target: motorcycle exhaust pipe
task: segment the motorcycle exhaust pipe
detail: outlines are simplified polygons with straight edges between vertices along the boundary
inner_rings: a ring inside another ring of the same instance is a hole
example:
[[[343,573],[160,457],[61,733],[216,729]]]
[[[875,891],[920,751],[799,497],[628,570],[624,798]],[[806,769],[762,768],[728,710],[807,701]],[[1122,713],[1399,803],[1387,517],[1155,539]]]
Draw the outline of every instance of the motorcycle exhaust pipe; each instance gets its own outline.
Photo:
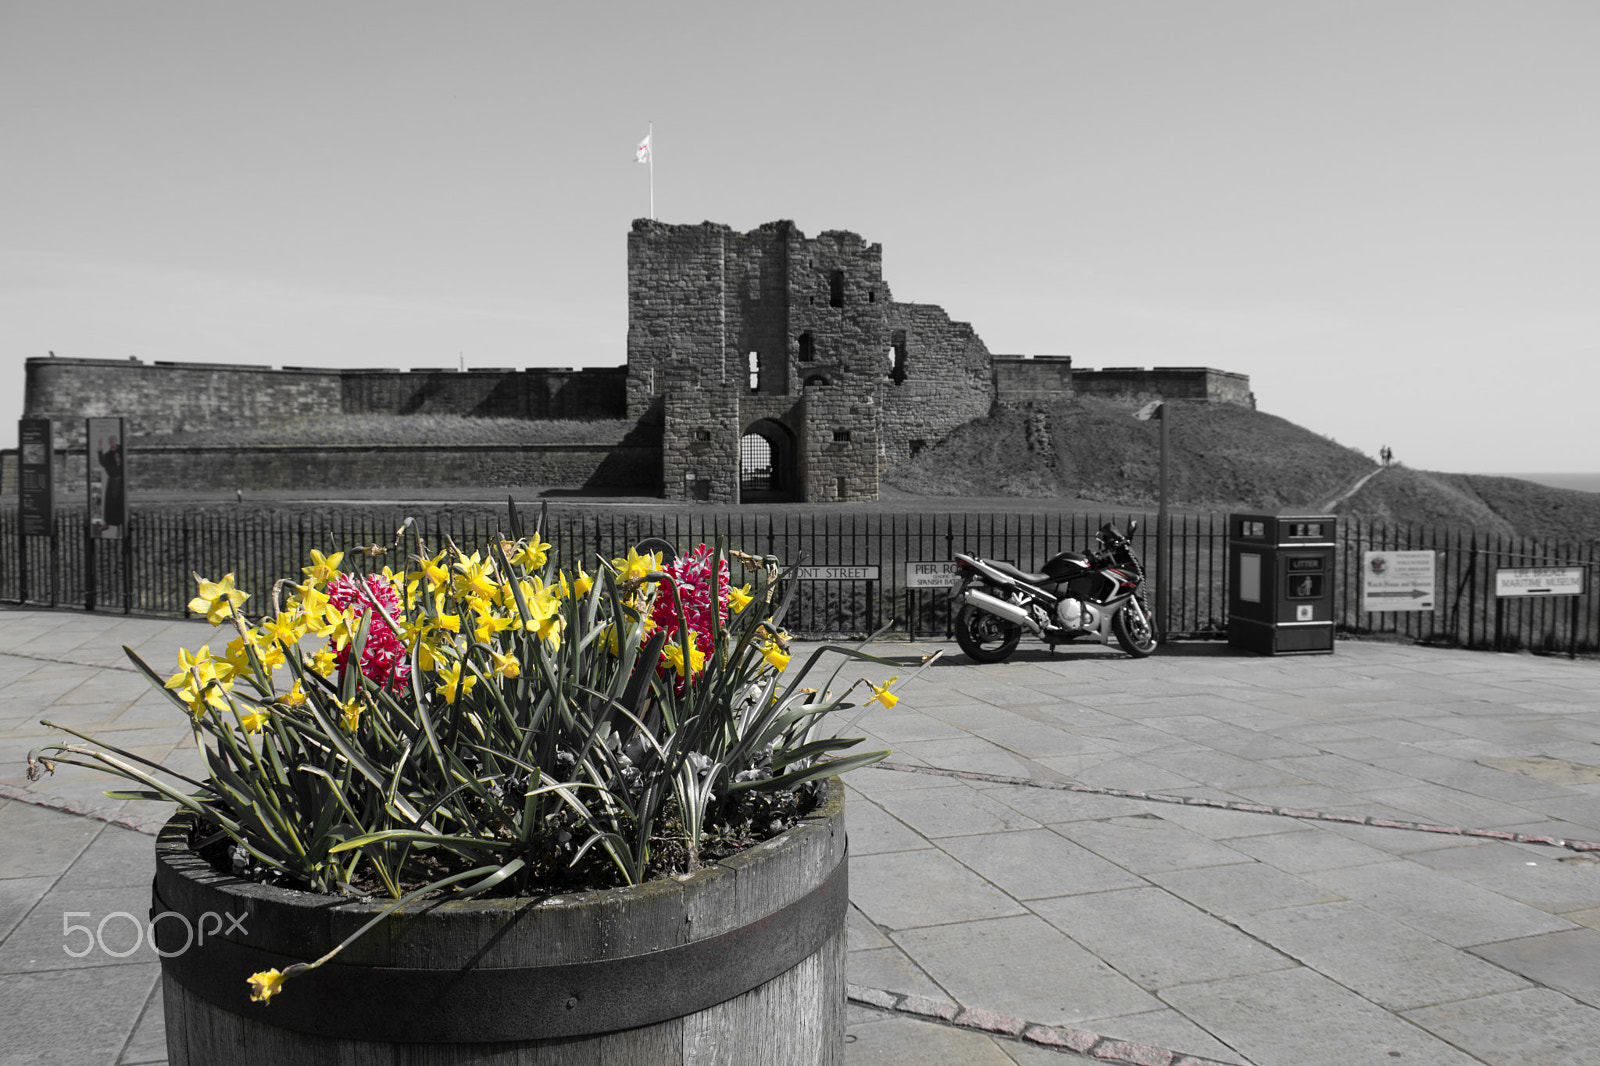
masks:
[[[1025,609],[978,590],[968,589],[961,595],[963,603],[1024,627],[1036,635],[1041,634],[1042,630]]]

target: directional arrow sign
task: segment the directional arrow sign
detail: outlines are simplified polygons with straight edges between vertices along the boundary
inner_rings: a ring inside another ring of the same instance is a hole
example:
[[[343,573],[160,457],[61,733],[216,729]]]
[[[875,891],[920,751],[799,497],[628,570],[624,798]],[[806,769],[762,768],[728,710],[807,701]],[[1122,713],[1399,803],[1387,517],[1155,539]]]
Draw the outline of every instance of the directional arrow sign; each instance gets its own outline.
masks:
[[[1363,611],[1370,612],[1413,611],[1433,611],[1435,606],[1436,572],[1436,557],[1434,551],[1369,551],[1363,553],[1361,588]]]

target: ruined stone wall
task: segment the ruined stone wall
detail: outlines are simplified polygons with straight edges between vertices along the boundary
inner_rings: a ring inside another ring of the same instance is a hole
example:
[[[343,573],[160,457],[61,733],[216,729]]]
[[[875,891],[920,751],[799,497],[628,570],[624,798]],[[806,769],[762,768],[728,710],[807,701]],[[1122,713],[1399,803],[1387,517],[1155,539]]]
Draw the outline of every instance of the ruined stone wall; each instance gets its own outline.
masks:
[[[442,370],[345,370],[340,373],[341,409],[345,414],[431,414],[542,420],[604,420],[624,418],[626,402],[626,368],[554,368]]]
[[[418,488],[457,485],[523,487],[579,487],[656,495],[661,481],[660,445],[648,442],[449,446],[391,445],[200,447],[130,445],[125,466],[131,499],[137,507],[140,492],[174,490],[220,493],[343,487]],[[86,491],[82,445],[57,452],[57,500],[81,502]]]
[[[805,433],[801,457],[807,491],[806,500],[816,502],[874,501],[878,496],[880,439],[878,413],[871,392],[864,394],[847,386],[811,386],[804,391]]]
[[[129,439],[159,434],[264,422],[281,417],[334,417],[341,413],[342,392],[339,372],[248,366],[57,358],[28,358],[25,370],[24,416],[52,418],[58,448],[84,446],[84,418],[123,416]]]
[[[1069,399],[1074,395],[1074,373],[1071,357],[1059,355],[1017,356],[998,356],[993,356],[993,368],[997,402],[1012,405],[1058,402]]]
[[[287,418],[332,418],[342,414],[425,414],[583,420],[618,419],[624,415],[626,371],[622,368],[495,370],[392,370],[326,369],[48,357],[26,360],[24,414],[54,420],[58,447],[82,446],[85,417],[124,416],[130,439],[219,427],[259,425]]]
[[[996,383],[992,358],[985,344],[968,323],[952,321],[938,305],[894,303],[889,312],[889,346],[882,356],[881,416],[884,462],[890,465],[942,440],[960,425],[988,414],[996,398]]]
[[[1204,367],[1158,367],[1153,369],[1137,368],[1107,368],[1099,370],[1075,370],[1071,376],[1076,394],[1138,405],[1157,399],[1183,399],[1217,403],[1229,403],[1255,409],[1255,396],[1250,390],[1248,376]]]

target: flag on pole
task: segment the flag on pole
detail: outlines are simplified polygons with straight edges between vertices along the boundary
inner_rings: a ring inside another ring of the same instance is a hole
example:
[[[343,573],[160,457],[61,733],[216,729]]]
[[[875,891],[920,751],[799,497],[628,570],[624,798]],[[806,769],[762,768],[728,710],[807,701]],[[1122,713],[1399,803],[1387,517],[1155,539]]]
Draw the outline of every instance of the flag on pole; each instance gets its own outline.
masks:
[[[636,162],[642,164],[651,163],[651,142],[653,134],[648,134],[639,144],[636,149]]]

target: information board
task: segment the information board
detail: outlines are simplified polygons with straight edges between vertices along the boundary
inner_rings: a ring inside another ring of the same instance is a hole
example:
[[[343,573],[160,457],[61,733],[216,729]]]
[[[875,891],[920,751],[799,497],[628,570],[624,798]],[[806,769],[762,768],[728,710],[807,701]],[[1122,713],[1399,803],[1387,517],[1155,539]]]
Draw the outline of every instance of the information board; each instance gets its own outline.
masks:
[[[1584,573],[1582,567],[1561,567],[1557,568],[1504,568],[1495,571],[1496,597],[1509,597],[1582,595]]]
[[[54,453],[51,420],[43,418],[24,418],[19,420],[19,485],[20,533],[25,536],[49,536],[53,523]]]
[[[1433,611],[1436,603],[1436,552],[1425,551],[1368,551],[1363,553],[1361,591],[1363,612],[1417,611]]]
[[[909,562],[905,564],[905,588],[910,589],[924,589],[937,588],[946,589],[952,586],[958,575],[958,565],[953,561],[936,561],[932,562]]]
[[[127,501],[123,436],[123,419],[119,417],[95,417],[86,419],[89,504],[89,534],[95,539],[122,539],[127,521]]]

